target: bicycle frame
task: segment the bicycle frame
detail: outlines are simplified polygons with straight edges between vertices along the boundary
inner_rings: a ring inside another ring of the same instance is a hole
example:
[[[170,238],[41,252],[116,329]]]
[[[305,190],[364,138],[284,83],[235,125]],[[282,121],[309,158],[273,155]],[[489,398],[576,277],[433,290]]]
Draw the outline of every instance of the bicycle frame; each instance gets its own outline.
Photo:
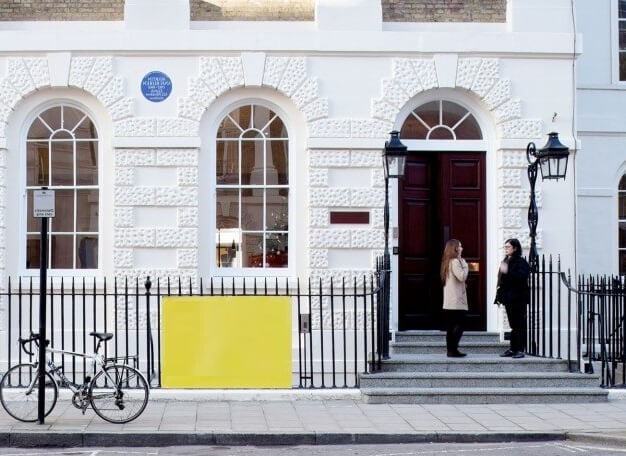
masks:
[[[116,384],[114,379],[108,373],[104,367],[108,365],[103,354],[97,353],[102,342],[99,341],[96,347],[96,351],[90,354],[63,349],[57,349],[49,346],[45,347],[46,353],[46,370],[58,386],[65,386],[69,388],[72,393],[80,393],[82,395],[89,385],[93,377],[88,376],[85,371],[85,380],[81,385],[70,380],[63,372],[60,367],[55,364],[52,358],[54,354],[77,357],[90,361],[89,366],[90,370],[93,370],[93,375],[102,372],[105,377],[114,385]],[[37,384],[38,377],[34,377],[28,386],[27,391],[29,395]],[[36,344],[36,349],[34,354],[35,359],[38,360],[40,347]],[[33,365],[38,366],[38,361],[34,361]]]
[[[70,356],[82,358],[90,361],[89,365],[92,370],[95,366],[94,374],[100,371],[104,370],[105,363],[104,356],[96,352],[91,354],[84,353],[50,347],[46,347],[46,358],[47,370],[55,379],[58,378],[61,380],[60,386],[66,386],[74,393],[78,392],[82,387],[88,385],[90,381],[90,379],[85,371],[85,380],[82,385],[72,382],[63,372],[60,367],[57,367],[52,358],[54,354],[59,354],[63,356]]]

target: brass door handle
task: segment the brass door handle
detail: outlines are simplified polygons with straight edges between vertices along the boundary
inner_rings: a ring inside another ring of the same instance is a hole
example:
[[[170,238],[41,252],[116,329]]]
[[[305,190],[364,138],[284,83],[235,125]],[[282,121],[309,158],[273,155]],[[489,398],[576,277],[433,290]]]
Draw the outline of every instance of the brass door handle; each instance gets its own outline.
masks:
[[[479,266],[479,262],[470,262],[469,261],[468,266],[469,271],[475,272],[479,272],[480,267]]]

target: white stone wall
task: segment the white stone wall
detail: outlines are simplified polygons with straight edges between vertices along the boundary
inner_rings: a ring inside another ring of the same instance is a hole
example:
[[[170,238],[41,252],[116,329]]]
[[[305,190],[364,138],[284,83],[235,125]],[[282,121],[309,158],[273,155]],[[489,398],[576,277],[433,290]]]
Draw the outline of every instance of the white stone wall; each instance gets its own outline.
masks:
[[[184,21],[176,22],[176,30],[157,28],[163,17],[142,16],[136,27],[116,28],[106,24],[64,23],[22,24],[0,32],[0,149],[10,155],[19,153],[19,123],[29,99],[45,94],[78,92],[101,106],[110,128],[100,132],[112,144],[105,159],[111,163],[111,186],[102,188],[113,200],[105,213],[113,230],[101,253],[106,257],[103,275],[199,277],[211,272],[201,264],[206,252],[197,247],[212,222],[201,223],[201,162],[212,138],[202,127],[221,100],[268,93],[292,109],[299,145],[292,158],[301,177],[293,181],[298,196],[294,209],[307,215],[298,218],[298,250],[293,275],[354,278],[371,269],[384,244],[382,216],[384,197],[380,152],[390,130],[402,124],[401,115],[416,106],[423,94],[455,95],[479,115],[487,146],[489,187],[495,195],[488,195],[488,263],[494,266],[500,258],[503,239],[517,236],[528,246],[526,215],[528,203],[525,150],[529,140],[541,147],[549,130],[558,130],[564,143],[574,146],[572,67],[573,38],[571,25],[560,17],[548,27],[538,28],[546,13],[565,12],[570,2],[554,0],[547,7],[544,2],[510,0],[508,24],[386,24],[374,20],[372,2],[360,2],[366,22],[341,28],[330,14],[333,2],[323,2],[317,24],[221,24],[219,29],[190,28]],[[573,178],[562,184],[537,184],[540,212],[538,244],[541,252],[563,254],[565,264],[573,264],[576,241],[571,221],[575,215]],[[141,77],[156,68],[173,76],[174,90],[168,101],[156,104],[144,100],[138,87]],[[330,226],[329,211],[346,209],[370,212],[370,224],[357,226]],[[6,230],[20,230],[19,225],[7,225],[2,216],[0,251],[18,234],[6,235]],[[0,269],[7,270],[8,257],[0,254]],[[495,275],[488,282],[488,290],[494,290]],[[14,203],[3,196],[3,207]]]

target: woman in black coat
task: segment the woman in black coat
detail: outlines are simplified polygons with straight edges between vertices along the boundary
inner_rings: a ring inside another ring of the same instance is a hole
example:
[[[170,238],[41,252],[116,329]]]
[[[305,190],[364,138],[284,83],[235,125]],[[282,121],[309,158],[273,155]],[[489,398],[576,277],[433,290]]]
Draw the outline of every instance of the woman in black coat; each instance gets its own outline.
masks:
[[[530,299],[529,277],[530,267],[528,263],[522,256],[522,248],[518,239],[508,239],[505,243],[505,257],[500,265],[498,276],[498,289],[496,299],[499,304],[504,304],[511,332],[510,337],[510,348],[503,353],[501,357],[523,358],[526,343],[527,309]]]

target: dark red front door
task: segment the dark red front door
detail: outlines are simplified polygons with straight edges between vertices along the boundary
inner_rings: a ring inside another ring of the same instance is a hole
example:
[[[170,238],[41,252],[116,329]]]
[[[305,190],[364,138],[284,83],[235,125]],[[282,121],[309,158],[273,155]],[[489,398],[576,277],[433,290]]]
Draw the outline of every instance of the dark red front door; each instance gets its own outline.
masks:
[[[444,243],[451,238],[459,239],[464,247],[463,255],[470,265],[470,272],[467,283],[469,308],[466,330],[486,330],[486,264],[485,157],[483,152],[409,152],[404,179],[399,179],[399,300],[399,329],[441,329],[442,284],[439,278],[439,269]]]

